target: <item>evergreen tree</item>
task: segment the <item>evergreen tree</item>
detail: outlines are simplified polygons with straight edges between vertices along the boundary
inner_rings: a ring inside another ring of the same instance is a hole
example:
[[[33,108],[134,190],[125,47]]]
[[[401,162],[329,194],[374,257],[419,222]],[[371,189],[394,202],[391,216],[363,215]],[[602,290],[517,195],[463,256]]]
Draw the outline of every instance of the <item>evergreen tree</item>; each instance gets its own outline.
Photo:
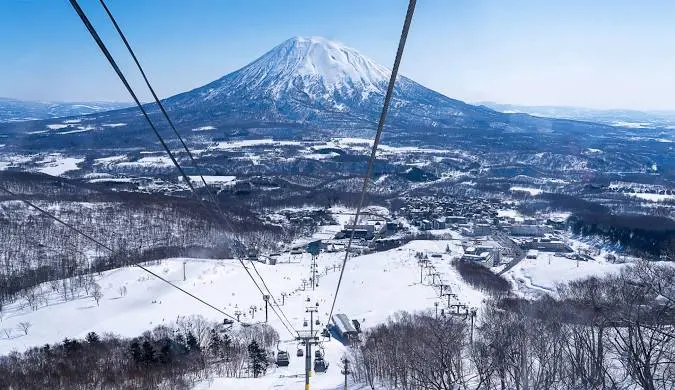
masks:
[[[187,347],[190,352],[195,352],[200,350],[200,347],[198,342],[196,338],[191,331],[188,331],[187,338],[186,336],[186,341]]]
[[[171,345],[171,340],[167,338],[166,338],[162,340],[160,349],[158,359],[160,363],[165,364],[170,363],[172,360]]]
[[[209,352],[212,357],[221,357],[223,354],[223,340],[215,329],[211,329],[210,333],[209,348]]]
[[[177,334],[175,338],[175,342],[176,350],[177,350],[179,354],[184,355],[188,353],[188,347],[187,347],[185,339],[183,335],[179,333],[180,334]]]
[[[265,374],[268,364],[265,350],[259,346],[257,342],[254,340],[248,345],[249,363],[249,367],[253,371],[253,375],[257,378],[261,374]]]
[[[96,345],[100,344],[100,339],[98,335],[94,332],[89,332],[86,337],[86,341],[90,344],[92,345]]]
[[[226,333],[224,333],[222,337],[222,343],[223,349],[225,353],[229,353],[229,351],[232,345],[232,341],[230,336]]]
[[[146,364],[150,364],[156,362],[155,350],[153,346],[150,342],[149,340],[145,340],[142,345],[142,361]]]
[[[73,340],[66,338],[65,338],[63,342],[63,346],[65,351],[67,355],[71,355],[71,356],[80,348],[80,344],[77,340]]]
[[[138,364],[141,363],[142,359],[142,354],[139,342],[135,339],[136,340],[133,340],[129,347],[131,356],[134,362],[134,363]]]

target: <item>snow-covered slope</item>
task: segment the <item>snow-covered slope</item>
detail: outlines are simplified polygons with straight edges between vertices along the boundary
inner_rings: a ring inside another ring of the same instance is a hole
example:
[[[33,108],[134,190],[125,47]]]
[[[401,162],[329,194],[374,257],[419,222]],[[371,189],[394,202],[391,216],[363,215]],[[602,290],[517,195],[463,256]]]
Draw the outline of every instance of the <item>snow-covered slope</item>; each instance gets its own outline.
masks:
[[[95,279],[102,288],[103,296],[98,307],[93,298],[83,294],[77,299],[64,302],[60,294],[52,290],[49,284],[42,286],[48,298],[48,305],[32,310],[18,302],[4,308],[1,329],[14,330],[9,339],[0,332],[0,354],[75,337],[84,337],[89,331],[111,332],[132,338],[158,325],[175,323],[179,316],[200,314],[211,320],[223,320],[221,315],[138,269],[133,267],[107,271]],[[438,290],[420,282],[415,252],[442,253],[448,245],[454,252],[430,259],[460,301],[478,308],[485,295],[468,286],[450,264],[450,259],[461,254],[457,241],[414,241],[400,248],[352,258],[347,265],[335,312],[348,314],[351,318],[359,320],[364,328],[375,326],[400,310],[413,311],[433,310],[435,302],[439,302]],[[264,306],[259,293],[237,260],[166,259],[159,264],[147,265],[151,270],[230,313],[240,308],[244,313],[242,320],[249,323],[264,321]],[[272,293],[281,304],[281,293],[287,294],[283,308],[294,328],[302,329],[307,297],[319,303],[318,319],[324,327],[340,270],[332,267],[341,263],[345,252],[321,253],[318,260],[320,279],[316,291],[301,291],[302,281],[310,276],[311,256],[283,254],[276,265],[256,264],[257,269],[264,278]],[[285,349],[292,353],[290,366],[274,369],[264,377],[243,379],[217,378],[212,385],[206,381],[198,389],[295,389],[303,380],[304,360],[295,357],[296,342],[270,310],[270,323],[281,335],[280,349]],[[332,340],[323,344],[326,358],[332,364],[327,373],[313,376],[313,389],[336,389],[343,379],[338,366],[346,348],[338,341]],[[33,325],[26,336],[17,329],[19,322],[29,322]],[[252,318],[248,310],[251,305],[258,306],[258,311]],[[183,264],[185,260],[187,280],[183,281]],[[123,286],[127,294],[120,294]]]
[[[297,37],[284,42],[241,70],[233,74],[221,88],[209,88],[204,98],[208,99],[219,94],[228,93],[223,87],[234,90],[243,88],[278,99],[293,89],[297,89],[315,98],[331,99],[333,94],[348,96],[358,95],[365,99],[369,92],[384,92],[383,83],[389,79],[390,70],[376,63],[362,55],[356,50],[320,37],[303,38]]]

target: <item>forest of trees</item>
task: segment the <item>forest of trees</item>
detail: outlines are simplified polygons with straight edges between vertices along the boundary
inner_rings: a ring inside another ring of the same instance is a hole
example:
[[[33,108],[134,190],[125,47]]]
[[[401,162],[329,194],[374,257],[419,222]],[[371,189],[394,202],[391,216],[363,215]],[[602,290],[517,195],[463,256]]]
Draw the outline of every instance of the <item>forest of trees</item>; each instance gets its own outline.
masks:
[[[279,340],[278,334],[266,324],[225,328],[222,324],[208,322],[200,316],[180,317],[172,327],[160,326],[134,339],[124,338],[109,334],[101,335],[91,332],[83,340],[65,339],[61,342],[31,349],[23,353],[14,353],[0,358],[0,389],[42,390],[137,389],[186,389],[195,383],[215,375],[231,377],[257,376],[265,373],[272,358],[270,352],[274,350]]]
[[[655,258],[665,257],[671,260],[675,260],[675,221],[669,218],[644,215],[615,215],[608,213],[582,213],[571,216],[568,222],[573,233],[582,236],[600,236],[614,244],[618,244],[628,252],[639,256]]]
[[[0,175],[5,186],[87,234],[114,251],[110,252],[63,225],[29,207],[15,197],[0,194],[0,270],[0,313],[3,305],[25,296],[32,296],[44,282],[62,280],[62,286],[56,286],[67,300],[89,286],[87,274],[163,258],[183,256],[225,258],[245,254],[248,246],[273,245],[291,239],[296,233],[283,226],[266,223],[249,211],[228,204],[226,217],[217,218],[200,203],[191,199],[155,194],[133,193],[114,193],[93,189],[78,183],[72,183],[67,179],[39,175],[5,172]]]
[[[560,287],[558,299],[546,297],[534,302],[493,300],[487,303],[481,312],[475,329],[471,329],[470,322],[460,317],[435,317],[431,315],[402,313],[369,331],[362,342],[351,350],[352,370],[354,380],[381,388],[456,390],[460,389],[577,390],[625,389],[664,390],[675,388],[675,267],[642,263],[626,268],[621,274],[577,281]]]

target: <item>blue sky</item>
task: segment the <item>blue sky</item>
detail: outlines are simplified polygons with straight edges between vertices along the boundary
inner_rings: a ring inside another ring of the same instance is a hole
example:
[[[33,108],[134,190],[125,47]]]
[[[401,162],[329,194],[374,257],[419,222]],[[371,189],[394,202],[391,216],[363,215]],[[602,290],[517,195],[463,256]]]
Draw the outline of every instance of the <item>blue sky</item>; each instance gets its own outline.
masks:
[[[573,0],[419,0],[400,72],[440,93],[471,102],[489,100],[505,103],[540,105],[571,105],[602,108],[675,109],[675,1]],[[407,2],[403,0],[342,0],[338,1],[262,0],[107,0],[110,7],[133,45],[157,91],[163,98],[205,84],[243,66],[289,37],[319,35],[342,42],[384,65],[391,65]],[[131,100],[66,0],[14,0],[0,3],[0,96],[34,100]],[[136,74],[97,0],[79,0],[127,73]],[[139,77],[130,77],[140,92]]]

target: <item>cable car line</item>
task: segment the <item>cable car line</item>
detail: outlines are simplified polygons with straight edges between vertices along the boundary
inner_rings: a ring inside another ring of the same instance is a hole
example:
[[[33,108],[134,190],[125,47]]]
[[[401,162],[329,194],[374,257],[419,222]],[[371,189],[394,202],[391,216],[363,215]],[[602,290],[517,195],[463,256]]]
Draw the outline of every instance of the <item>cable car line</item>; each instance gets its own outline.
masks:
[[[293,326],[291,322],[285,314],[281,309],[273,294],[272,295],[270,290],[267,286],[263,278],[258,271],[253,260],[249,260],[255,272],[261,280],[265,288],[268,292],[273,302],[278,308],[290,327],[293,331],[293,332],[298,333],[296,329]],[[273,304],[271,307],[273,308]]]
[[[70,224],[53,214],[47,211],[28,200],[1,185],[0,186],[0,191],[4,192],[18,199],[41,213],[79,234],[102,248],[103,248],[112,253],[116,251],[80,229]],[[203,299],[187,291],[145,267],[139,264],[132,264],[135,266],[185,294],[231,319],[237,320],[235,317],[227,313],[215,306],[209,303]]]
[[[183,169],[178,163],[173,154],[159,132],[150,119],[146,111],[114,59],[109,51],[84,12],[76,0],[69,0],[72,6],[95,41],[124,85],[131,96],[160,142],[162,146],[170,158],[173,164],[178,170],[193,193],[196,193],[192,184]]]
[[[106,4],[104,0],[99,1],[115,28],[140,72],[156,103],[176,136],[179,140],[194,166],[200,167],[194,158],[188,147],[179,133],[160,99],[159,99],[147,77],[147,76],[134,51],[131,47],[125,35],[119,26],[114,16]],[[223,218],[226,213],[224,213],[211,186],[206,182],[202,174],[200,173],[201,180],[213,202]],[[267,286],[263,278],[258,272],[253,264],[255,270],[268,293],[273,299],[277,306],[276,300]],[[231,224],[224,217],[223,221],[230,226],[230,230],[234,231]],[[250,273],[249,275],[259,289],[260,289]],[[279,309],[290,324],[290,323],[280,307]],[[242,261],[242,266],[246,268]]]
[[[343,277],[351,247],[354,237],[359,217],[361,213],[370,178],[372,175],[377,149],[380,142],[385,120],[388,112],[388,108],[392,97],[398,71],[415,8],[416,0],[410,0],[406,14],[389,82],[384,100],[383,106],[378,123],[377,130],[368,163],[367,171],[364,177],[363,185],[358,206],[356,210],[355,217],[342,265],[336,289],[327,322],[328,324],[332,316]]]
[[[129,43],[125,35],[119,26],[116,20],[106,4],[104,0],[99,0],[123,42],[141,74],[156,103],[172,129],[174,133],[179,140],[192,163],[196,167],[201,168],[197,163],[189,149],[170,118],[165,108],[148,79],[144,70]],[[203,184],[209,195],[212,199],[213,203],[218,204],[217,198],[210,187],[205,180],[201,172],[200,171],[199,175]]]
[[[196,191],[189,178],[177,161],[143,107],[132,88],[111,54],[84,12],[76,0],[70,0],[71,4],[89,32],[107,59],[143,114],[143,115],[172,161],[183,177],[192,192],[200,201],[205,208],[208,209],[197,195]],[[243,260],[239,259],[240,263],[262,295],[266,295],[255,279],[245,265]],[[217,201],[214,203],[219,210],[223,221],[229,224],[224,217],[224,214]],[[106,9],[107,13],[111,15],[109,9],[102,3]],[[132,54],[138,66],[140,65],[135,56]],[[119,26],[115,23],[117,30],[121,33]],[[273,310],[278,317],[283,322],[283,321],[277,312]],[[189,156],[191,154],[183,142],[183,146],[187,149]],[[127,41],[127,49],[131,49]],[[145,78],[147,84],[149,85],[147,78]],[[168,115],[165,117],[170,121]]]

